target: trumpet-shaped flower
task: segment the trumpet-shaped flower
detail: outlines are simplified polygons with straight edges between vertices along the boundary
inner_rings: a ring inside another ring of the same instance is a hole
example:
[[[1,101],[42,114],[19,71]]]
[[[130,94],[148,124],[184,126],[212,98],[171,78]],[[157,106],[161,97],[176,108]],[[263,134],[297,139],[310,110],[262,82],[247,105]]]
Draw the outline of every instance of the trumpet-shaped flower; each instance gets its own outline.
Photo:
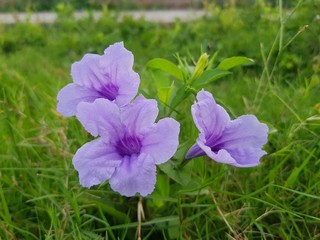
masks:
[[[195,144],[190,148],[185,159],[189,159],[205,155],[218,162],[240,167],[252,167],[258,165],[261,157],[267,153],[260,148],[267,142],[268,133],[268,129],[267,125],[260,123],[254,115],[244,115],[239,117],[232,121],[225,109],[216,103],[213,97],[209,92],[202,90],[197,95],[197,101],[192,106],[192,111],[193,119],[200,132]]]
[[[71,73],[73,82],[64,87],[57,95],[58,103],[57,109],[63,116],[72,116],[76,114],[77,106],[80,102],[92,102],[98,98],[104,98],[115,102],[118,106],[123,106],[127,104],[136,96],[140,81],[139,75],[132,70],[134,58],[131,52],[124,48],[123,41],[110,46],[105,50],[103,55],[91,54],[85,54],[83,58],[79,61],[74,63],[71,68]]]
[[[155,123],[158,113],[158,109],[156,101],[146,99],[142,96],[138,96],[135,101],[121,108],[118,107],[115,103],[105,99],[97,99],[92,103],[83,102],[78,105],[76,116],[82,124],[86,130],[94,136],[100,136],[100,137],[82,146],[76,153],[73,159],[73,164],[79,175],[81,185],[88,188],[108,180],[112,189],[125,196],[132,196],[139,192],[143,197],[149,194],[154,190],[156,179],[156,164],[164,163],[172,157],[176,151],[178,146],[178,137],[180,129],[179,123],[175,120],[171,118],[164,118]]]

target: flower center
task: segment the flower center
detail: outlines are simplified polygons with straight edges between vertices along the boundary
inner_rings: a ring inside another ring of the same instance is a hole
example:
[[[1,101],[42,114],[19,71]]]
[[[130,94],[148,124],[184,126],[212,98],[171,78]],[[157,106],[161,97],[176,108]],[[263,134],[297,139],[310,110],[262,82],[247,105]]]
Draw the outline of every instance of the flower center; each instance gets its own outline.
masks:
[[[133,154],[139,154],[142,146],[141,144],[141,140],[138,137],[134,136],[124,136],[122,139],[117,142],[116,146],[118,153],[122,156],[130,156]]]
[[[207,136],[206,137],[206,141],[205,145],[211,148],[211,150],[215,153],[216,153],[223,148],[223,143],[220,142],[220,136],[213,135],[209,135]]]
[[[104,97],[111,101],[113,101],[118,96],[118,92],[119,88],[118,86],[111,84],[113,83],[108,83],[108,84],[102,87],[99,91],[100,94]]]

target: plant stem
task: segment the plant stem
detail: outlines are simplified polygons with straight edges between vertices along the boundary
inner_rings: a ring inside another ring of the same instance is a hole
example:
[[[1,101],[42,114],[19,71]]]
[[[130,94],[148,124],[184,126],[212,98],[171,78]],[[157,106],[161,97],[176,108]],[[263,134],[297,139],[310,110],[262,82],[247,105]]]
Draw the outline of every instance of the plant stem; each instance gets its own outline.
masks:
[[[140,195],[137,207],[137,218],[138,222],[137,237],[138,240],[142,240],[141,235],[141,228],[142,220],[146,219],[145,218],[143,207],[143,202],[142,204],[143,199]]]

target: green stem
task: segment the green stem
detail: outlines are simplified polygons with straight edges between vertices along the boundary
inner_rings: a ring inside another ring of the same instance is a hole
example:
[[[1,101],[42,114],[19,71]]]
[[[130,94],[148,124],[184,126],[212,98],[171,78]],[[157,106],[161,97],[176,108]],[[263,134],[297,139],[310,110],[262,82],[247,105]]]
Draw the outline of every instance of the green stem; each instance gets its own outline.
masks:
[[[280,27],[279,44],[279,50],[278,52],[280,53],[282,51],[283,43],[284,25],[283,12],[283,7],[282,0],[279,0],[279,13]]]

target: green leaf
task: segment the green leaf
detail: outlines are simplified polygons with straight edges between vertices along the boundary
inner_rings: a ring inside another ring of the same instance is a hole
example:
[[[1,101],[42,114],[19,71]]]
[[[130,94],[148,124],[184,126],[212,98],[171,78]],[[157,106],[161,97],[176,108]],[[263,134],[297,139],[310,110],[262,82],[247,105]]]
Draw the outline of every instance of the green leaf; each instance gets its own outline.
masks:
[[[161,70],[156,69],[152,71],[151,74],[156,84],[157,88],[168,87],[171,85],[172,81],[169,77],[170,75],[167,73]]]
[[[298,178],[301,172],[305,167],[311,158],[315,157],[314,155],[315,149],[313,149],[310,153],[308,157],[306,158],[305,159],[299,167],[295,167],[288,178],[285,183],[285,187],[289,187],[293,185],[294,185],[295,182],[298,181]]]
[[[180,236],[181,224],[179,219],[175,220],[177,221],[172,221],[168,222],[168,232],[170,239],[179,239]]]
[[[178,66],[171,62],[165,59],[159,58],[155,58],[151,60],[146,65],[148,68],[159,69],[166,72],[170,74],[176,78],[184,82],[185,76],[184,78],[184,74],[182,70],[178,68]]]
[[[224,70],[228,70],[235,67],[246,64],[255,62],[253,61],[255,60],[246,57],[238,56],[237,57],[233,57],[224,59],[218,66],[217,68],[220,69]]]
[[[99,239],[100,236],[97,234],[93,232],[86,230],[82,230],[82,233],[90,239]]]
[[[174,84],[173,84],[169,87],[164,87],[156,89],[158,90],[158,97],[161,102],[166,104],[167,106],[169,103],[169,101],[174,88]]]
[[[178,183],[182,185],[184,185],[188,184],[191,178],[191,170],[193,166],[193,161],[189,163],[182,168],[182,167],[177,166],[177,164],[171,160],[170,160],[166,162],[166,163],[158,165],[161,170],[165,173],[172,179]]]
[[[171,95],[173,91],[174,87],[173,81],[170,79],[169,78],[169,74],[164,72],[160,70],[154,70],[156,71],[152,71],[152,75],[157,87],[157,91],[159,100],[166,105],[168,105],[170,100]]]
[[[205,71],[204,71],[197,81],[194,83],[194,87],[199,88],[204,86],[215,81],[216,80],[228,75],[232,74],[233,73],[225,70],[217,69],[210,69]]]
[[[94,204],[105,212],[121,221],[128,221],[128,216],[122,212],[118,210],[114,207],[114,203],[106,200],[105,198],[92,195],[87,192],[86,193],[80,196],[79,198],[79,202],[85,204]]]
[[[168,176],[163,174],[157,174],[157,179],[155,188],[152,194],[153,199],[152,204],[156,206],[155,207],[159,208],[165,205],[166,200],[164,199],[169,198],[170,192],[170,185]]]
[[[185,87],[184,86],[180,87],[177,91],[176,89],[175,92],[173,95],[174,96],[171,101],[170,105],[173,109],[174,108],[188,96],[188,92],[187,94]]]

